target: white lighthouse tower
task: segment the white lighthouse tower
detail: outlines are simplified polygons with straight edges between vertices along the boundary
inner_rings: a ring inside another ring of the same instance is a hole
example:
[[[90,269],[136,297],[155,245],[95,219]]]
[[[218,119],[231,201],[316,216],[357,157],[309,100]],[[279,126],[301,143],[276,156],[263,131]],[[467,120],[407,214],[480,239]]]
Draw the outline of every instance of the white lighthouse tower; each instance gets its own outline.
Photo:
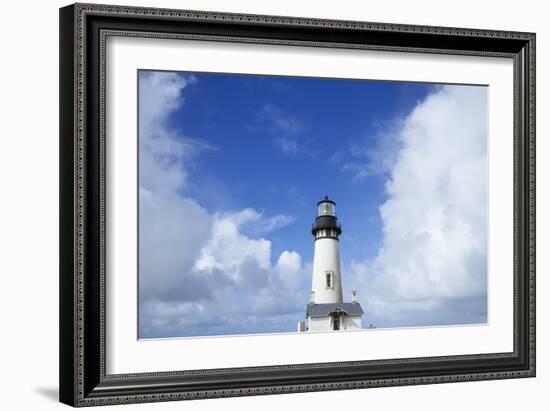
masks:
[[[351,302],[344,304],[342,286],[342,279],[340,267],[339,242],[339,237],[342,232],[341,227],[337,220],[335,207],[336,203],[327,197],[317,203],[317,215],[311,231],[314,237],[314,256],[312,280],[312,286],[309,303],[306,310],[306,322],[298,322],[298,331],[320,331],[360,329],[363,311],[356,298],[356,291],[352,292]]]

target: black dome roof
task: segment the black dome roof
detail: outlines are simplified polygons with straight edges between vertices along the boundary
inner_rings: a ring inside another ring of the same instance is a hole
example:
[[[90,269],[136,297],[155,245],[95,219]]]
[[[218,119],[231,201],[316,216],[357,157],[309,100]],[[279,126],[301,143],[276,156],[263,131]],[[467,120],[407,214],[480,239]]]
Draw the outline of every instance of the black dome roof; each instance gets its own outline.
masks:
[[[327,196],[325,196],[323,200],[320,200],[317,204],[317,206],[322,203],[327,203],[325,202],[331,203],[335,205],[337,204]]]

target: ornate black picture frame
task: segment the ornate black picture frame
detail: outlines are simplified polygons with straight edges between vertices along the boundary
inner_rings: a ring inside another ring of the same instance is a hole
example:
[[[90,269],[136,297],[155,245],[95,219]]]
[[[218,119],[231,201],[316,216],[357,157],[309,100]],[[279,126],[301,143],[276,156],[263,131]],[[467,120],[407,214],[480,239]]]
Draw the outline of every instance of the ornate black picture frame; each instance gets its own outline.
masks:
[[[535,34],[531,33],[327,20],[84,4],[76,4],[60,9],[60,390],[60,401],[75,406],[84,406],[344,389],[527,377],[535,377]],[[168,372],[108,375],[105,370],[105,274],[105,156],[105,38],[115,36],[128,36],[287,45],[511,58],[514,66],[514,175],[501,177],[514,179],[514,254],[514,352],[444,357],[415,358],[334,363],[299,364],[207,370],[175,370]]]

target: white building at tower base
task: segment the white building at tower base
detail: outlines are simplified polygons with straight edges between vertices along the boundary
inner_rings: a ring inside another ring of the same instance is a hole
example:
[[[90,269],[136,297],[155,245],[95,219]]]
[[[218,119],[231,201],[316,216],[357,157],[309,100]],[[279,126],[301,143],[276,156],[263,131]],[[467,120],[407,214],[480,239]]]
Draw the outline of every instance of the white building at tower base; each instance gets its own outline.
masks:
[[[362,325],[361,320],[363,311],[359,303],[351,303],[329,304],[308,304],[306,311],[306,326],[308,331],[328,331],[361,329]]]

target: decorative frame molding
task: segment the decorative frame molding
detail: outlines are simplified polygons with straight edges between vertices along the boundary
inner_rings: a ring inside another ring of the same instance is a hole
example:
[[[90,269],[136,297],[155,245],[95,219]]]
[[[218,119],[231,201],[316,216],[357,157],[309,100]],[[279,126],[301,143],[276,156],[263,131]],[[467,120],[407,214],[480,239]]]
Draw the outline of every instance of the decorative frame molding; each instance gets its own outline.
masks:
[[[527,377],[535,377],[535,34],[531,33],[269,16],[86,4],[76,4],[60,9],[60,274],[60,401],[75,406],[84,406],[344,389]],[[513,58],[514,65],[514,351],[510,353],[275,366],[108,375],[105,371],[105,48],[107,36],[146,37],[374,50]]]

